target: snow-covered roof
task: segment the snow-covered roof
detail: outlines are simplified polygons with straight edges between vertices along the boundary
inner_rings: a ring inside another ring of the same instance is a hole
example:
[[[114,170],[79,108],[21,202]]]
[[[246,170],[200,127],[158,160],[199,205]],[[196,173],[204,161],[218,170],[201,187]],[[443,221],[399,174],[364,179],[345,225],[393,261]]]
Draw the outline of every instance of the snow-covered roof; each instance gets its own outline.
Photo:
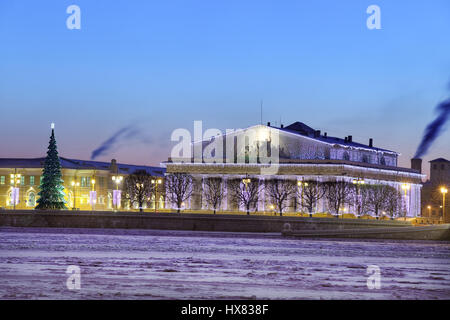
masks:
[[[60,157],[62,168],[66,169],[87,170],[105,170],[109,171],[111,163],[106,162],[72,159]],[[43,168],[45,159],[46,158],[43,157],[39,158],[0,158],[0,168]],[[144,170],[152,176],[164,176],[165,168],[160,167],[136,165],[116,163],[120,174],[130,174],[138,170]]]
[[[349,147],[360,148],[376,151],[386,152],[398,154],[397,152],[385,149],[375,147],[359,143],[336,137],[321,135],[320,132],[312,128],[301,122],[295,122],[290,125],[285,127],[277,128],[279,127],[269,126],[272,128],[298,135],[302,136],[306,136],[312,139],[326,143],[332,144],[336,144]]]

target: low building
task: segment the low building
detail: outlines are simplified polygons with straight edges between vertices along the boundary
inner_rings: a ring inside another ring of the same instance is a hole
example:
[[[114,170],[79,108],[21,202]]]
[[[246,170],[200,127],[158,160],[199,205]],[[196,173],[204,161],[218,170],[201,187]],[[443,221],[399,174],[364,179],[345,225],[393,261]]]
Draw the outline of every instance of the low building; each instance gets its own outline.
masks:
[[[446,215],[446,220],[448,221],[450,217],[450,161],[443,158],[438,158],[430,161],[430,179],[424,183],[422,191],[422,215],[428,217],[437,218],[441,218],[444,211]],[[441,191],[442,188],[449,190],[445,196],[445,211],[443,209],[444,199],[444,195]]]
[[[295,185],[301,186],[302,181],[315,181],[322,182],[333,181],[362,182],[369,185],[389,185],[396,189],[401,196],[406,215],[410,217],[420,216],[422,178],[426,177],[419,170],[408,168],[401,168],[397,166],[399,153],[374,146],[372,138],[365,144],[356,142],[351,135],[343,138],[331,137],[300,122],[296,122],[288,126],[275,127],[270,125],[258,125],[224,134],[217,134],[209,139],[203,139],[192,144],[191,157],[170,158],[164,164],[167,170],[166,175],[185,173],[193,177],[193,193],[185,203],[186,208],[197,210],[211,210],[206,200],[204,181],[207,177],[221,178],[224,183],[224,196],[220,204],[220,210],[225,211],[245,210],[230,195],[228,181],[240,179],[245,183],[245,179],[257,180],[264,190],[268,182],[275,179],[291,180]],[[261,192],[258,197],[256,211],[270,211],[274,205],[268,200],[266,192]],[[285,212],[299,212],[303,210],[293,196]],[[331,212],[324,198],[315,205],[315,212]],[[268,164],[260,158],[270,159],[270,166],[276,166],[276,172],[267,171]],[[354,204],[343,208],[341,212],[355,212]],[[174,207],[174,203],[168,205]]]
[[[146,166],[131,165],[118,163],[113,159],[110,163],[104,162],[71,159],[60,157],[61,163],[61,168],[65,197],[68,209],[87,210],[109,210],[113,208],[113,190],[122,187],[113,181],[113,177],[120,176],[124,178],[128,175],[138,170],[144,170],[152,176],[157,177],[164,177],[165,168]],[[33,209],[36,205],[38,197],[40,181],[44,164],[45,158],[34,158],[30,159],[20,158],[0,158],[0,208],[11,209]],[[11,192],[14,187],[19,188],[19,200],[15,206]],[[97,198],[95,203],[90,203],[90,191],[96,191]],[[157,207],[164,207],[164,197],[158,196],[160,202]],[[151,206],[155,207],[155,199],[152,197]]]

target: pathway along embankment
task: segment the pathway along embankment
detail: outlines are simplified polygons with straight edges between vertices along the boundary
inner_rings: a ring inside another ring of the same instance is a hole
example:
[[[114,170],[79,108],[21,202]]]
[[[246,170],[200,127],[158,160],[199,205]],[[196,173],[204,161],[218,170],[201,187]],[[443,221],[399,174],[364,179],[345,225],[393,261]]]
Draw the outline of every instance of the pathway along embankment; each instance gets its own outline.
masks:
[[[152,229],[169,230],[240,232],[258,232],[265,233],[274,232],[279,233],[285,230],[285,235],[295,236],[295,232],[304,232],[296,235],[300,237],[304,235],[325,237],[343,237],[347,234],[351,237],[361,234],[360,230],[377,230],[377,233],[371,233],[378,239],[391,237],[383,236],[383,232],[389,232],[402,229],[411,236],[411,228],[420,228],[414,227],[407,221],[321,218],[296,217],[262,216],[258,215],[206,214],[131,212],[67,211],[4,210],[0,212],[0,226],[15,227],[86,228]]]

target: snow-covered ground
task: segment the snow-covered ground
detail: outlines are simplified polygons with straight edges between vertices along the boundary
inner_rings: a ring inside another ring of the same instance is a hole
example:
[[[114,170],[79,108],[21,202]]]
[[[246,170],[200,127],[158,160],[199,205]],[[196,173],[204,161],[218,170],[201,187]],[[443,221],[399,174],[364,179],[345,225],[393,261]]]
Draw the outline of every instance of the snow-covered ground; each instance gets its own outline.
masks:
[[[139,230],[0,228],[0,299],[253,299],[450,299],[450,242],[332,240],[306,240],[286,239],[274,234],[256,234]],[[69,265],[79,266],[81,271],[81,290],[68,290],[66,283],[68,276],[65,271]],[[368,265],[378,265],[381,271],[381,289],[369,289],[366,283],[368,275],[366,271]]]

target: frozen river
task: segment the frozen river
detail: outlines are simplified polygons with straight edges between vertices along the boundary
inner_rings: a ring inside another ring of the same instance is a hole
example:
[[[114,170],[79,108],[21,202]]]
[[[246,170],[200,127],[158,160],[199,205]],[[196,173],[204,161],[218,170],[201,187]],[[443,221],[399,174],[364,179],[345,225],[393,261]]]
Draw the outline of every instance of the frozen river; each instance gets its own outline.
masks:
[[[286,239],[274,234],[254,234],[141,230],[65,229],[25,228],[0,228],[0,299],[279,299],[450,299],[450,242],[332,240],[300,240]],[[69,265],[79,266],[81,289],[69,290],[66,284],[68,276],[65,271]],[[380,289],[367,288],[367,265],[377,265],[380,269]]]

